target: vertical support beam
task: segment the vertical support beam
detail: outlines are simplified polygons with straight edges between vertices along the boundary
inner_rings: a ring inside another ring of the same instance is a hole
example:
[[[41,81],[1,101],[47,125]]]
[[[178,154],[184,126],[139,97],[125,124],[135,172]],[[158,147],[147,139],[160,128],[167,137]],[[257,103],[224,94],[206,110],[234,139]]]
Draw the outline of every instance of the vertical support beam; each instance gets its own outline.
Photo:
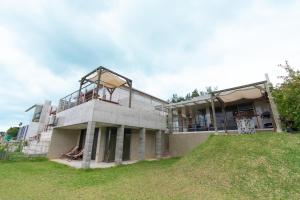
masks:
[[[84,148],[82,164],[82,168],[86,168],[85,169],[90,167],[91,156],[92,152],[93,141],[95,129],[96,122],[92,121],[90,121],[89,123],[88,121],[87,127],[85,143]]]
[[[218,130],[217,128],[216,115],[215,111],[214,98],[215,100],[214,94],[211,94],[211,103],[212,109],[213,121],[214,129],[217,133]]]
[[[124,125],[120,125],[122,126],[118,127],[117,132],[116,146],[115,155],[115,163],[118,164],[122,164],[123,152],[124,135]]]
[[[83,79],[81,79],[80,84],[80,86],[78,92],[77,100],[77,104],[78,106],[80,102],[81,88],[82,90]]]
[[[139,139],[139,160],[145,160],[145,144],[146,134],[146,130],[147,129],[143,128],[141,130],[140,128]]]
[[[131,108],[132,98],[132,81],[127,81],[127,82],[129,86],[129,108]]]
[[[101,162],[101,141],[102,133],[101,129],[103,128],[99,127],[97,142],[96,155],[95,162],[97,163]]]
[[[227,119],[225,107],[224,103],[222,103],[222,111],[224,118],[224,129],[225,133],[229,132],[227,130]]]
[[[97,80],[96,94],[96,98],[100,97],[99,96],[99,92],[100,82],[101,78],[102,68],[101,68],[97,70],[98,79]]]
[[[269,100],[272,113],[273,113],[273,116],[276,128],[276,132],[282,132],[281,123],[281,122],[278,110],[275,102],[270,89],[270,85],[271,85],[268,74],[265,74],[266,79],[267,83],[265,84],[267,93],[268,95]]]
[[[168,119],[167,117],[168,121],[168,127],[167,127],[169,130],[169,132],[173,132],[173,115],[172,108],[171,107],[167,108],[168,110]]]
[[[206,125],[209,131],[210,125],[212,123],[211,119],[210,108],[209,110],[209,106],[207,103],[206,108],[206,116],[205,114],[206,118],[206,122],[207,124]]]
[[[156,158],[158,159],[162,158],[161,157],[162,150],[161,152],[162,146],[162,131],[160,130],[159,129],[156,133],[155,142],[155,146]]]

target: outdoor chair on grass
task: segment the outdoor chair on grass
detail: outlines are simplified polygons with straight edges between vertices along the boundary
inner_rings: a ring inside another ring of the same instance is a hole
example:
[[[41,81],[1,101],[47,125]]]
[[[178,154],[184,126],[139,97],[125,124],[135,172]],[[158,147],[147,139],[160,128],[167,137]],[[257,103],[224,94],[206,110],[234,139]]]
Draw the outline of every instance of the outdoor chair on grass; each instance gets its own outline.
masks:
[[[79,146],[76,146],[74,147],[69,151],[61,156],[62,157],[68,157],[78,154]]]
[[[84,150],[83,148],[82,150],[77,153],[77,154],[69,156],[68,162],[69,161],[76,160],[80,158],[82,158]]]

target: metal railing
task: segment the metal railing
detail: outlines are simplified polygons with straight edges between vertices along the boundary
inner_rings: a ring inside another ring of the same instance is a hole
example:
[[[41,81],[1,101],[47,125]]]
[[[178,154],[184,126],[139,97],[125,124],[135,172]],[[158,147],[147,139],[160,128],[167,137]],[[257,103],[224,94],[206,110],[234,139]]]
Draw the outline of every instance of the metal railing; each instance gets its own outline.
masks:
[[[57,112],[63,111],[65,110],[73,107],[83,103],[87,101],[81,98],[80,97],[79,90],[76,90],[70,94],[60,99],[59,102],[57,110]],[[90,83],[81,89],[81,94],[86,93],[94,90],[93,83]]]

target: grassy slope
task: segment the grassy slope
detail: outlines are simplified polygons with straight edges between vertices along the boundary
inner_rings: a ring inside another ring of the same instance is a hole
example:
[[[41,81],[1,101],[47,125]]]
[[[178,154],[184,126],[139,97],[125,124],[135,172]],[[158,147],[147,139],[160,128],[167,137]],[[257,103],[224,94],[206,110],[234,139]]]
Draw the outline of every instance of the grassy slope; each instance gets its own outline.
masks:
[[[0,199],[55,199],[101,199],[209,199],[231,199],[235,198],[244,199],[300,199],[300,135],[274,134],[267,133],[263,134],[236,136],[212,136],[206,142],[188,155],[180,159],[172,159],[150,162],[142,162],[128,166],[122,166],[110,169],[88,170],[77,170],[45,160],[10,162],[0,162]]]

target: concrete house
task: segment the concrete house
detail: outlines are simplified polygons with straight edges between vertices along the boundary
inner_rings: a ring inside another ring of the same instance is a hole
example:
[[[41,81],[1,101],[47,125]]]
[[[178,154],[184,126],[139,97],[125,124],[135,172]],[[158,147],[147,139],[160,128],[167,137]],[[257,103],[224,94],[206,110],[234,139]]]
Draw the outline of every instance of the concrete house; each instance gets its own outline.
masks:
[[[132,88],[132,80],[108,69],[100,66],[80,79],[79,90],[72,93],[61,99],[59,103],[56,115],[56,123],[53,129],[50,147],[49,146],[48,157],[59,162],[64,162],[72,166],[82,168],[96,167],[102,164],[109,163],[113,163],[120,164],[124,162],[147,159],[160,158],[164,150],[164,134],[166,130],[166,113],[155,109],[168,103],[168,102]],[[78,161],[67,162],[60,159],[63,154],[71,150],[75,145],[84,150],[82,160]]]
[[[216,91],[189,100],[176,103],[170,103],[140,91],[132,88],[132,80],[115,72],[103,67],[99,67],[81,78],[78,90],[60,99],[56,112],[55,118],[47,126],[52,127],[51,140],[47,156],[52,160],[78,168],[92,168],[112,166],[120,164],[124,164],[146,159],[158,159],[164,156],[182,156],[207,139],[210,134],[243,133],[252,133],[260,131],[281,131],[279,115],[270,91],[270,83],[267,75],[265,81],[240,86]],[[81,159],[69,161],[61,156],[75,148],[81,149]]]

